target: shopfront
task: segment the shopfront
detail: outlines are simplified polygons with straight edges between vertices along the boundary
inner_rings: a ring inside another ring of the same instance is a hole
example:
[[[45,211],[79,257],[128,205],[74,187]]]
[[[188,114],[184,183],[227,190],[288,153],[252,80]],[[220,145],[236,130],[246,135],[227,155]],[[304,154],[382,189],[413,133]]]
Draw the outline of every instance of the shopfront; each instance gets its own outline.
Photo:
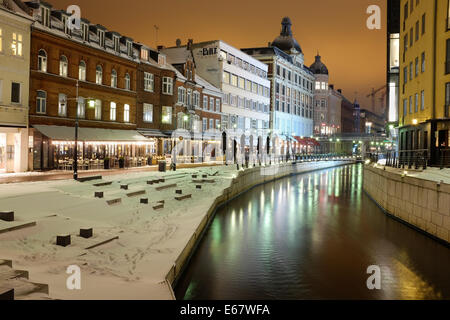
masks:
[[[23,172],[27,171],[27,149],[28,145],[27,136],[27,128],[16,128],[0,127],[0,173],[6,173]]]
[[[115,168],[122,168],[146,166],[154,163],[153,159],[157,153],[157,140],[144,137],[136,131],[132,130],[117,130],[93,128],[80,128],[78,142],[78,162],[79,170],[91,170]],[[51,126],[35,125],[31,136],[33,141],[33,170],[73,170],[73,163],[75,155],[75,140],[74,142],[75,131],[74,127]]]

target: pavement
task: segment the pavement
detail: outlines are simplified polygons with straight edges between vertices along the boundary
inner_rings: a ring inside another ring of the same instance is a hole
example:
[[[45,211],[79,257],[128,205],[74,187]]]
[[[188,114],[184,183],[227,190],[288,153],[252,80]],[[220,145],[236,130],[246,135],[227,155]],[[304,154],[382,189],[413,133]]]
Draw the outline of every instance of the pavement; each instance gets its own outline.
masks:
[[[386,168],[386,171],[398,174],[406,173],[406,177],[407,176],[430,181],[442,182],[446,184],[450,184],[450,169],[448,168],[441,169],[434,167],[429,167],[425,170],[420,169],[418,170],[405,168],[405,169],[394,168],[386,166],[386,167],[382,164],[378,164],[375,166],[381,169]]]
[[[0,173],[0,184],[18,183],[25,182],[34,182],[47,181],[66,180],[73,179],[73,171],[51,170],[52,171],[16,173]],[[78,177],[85,177],[98,175],[107,176],[112,176],[126,173],[159,171],[158,165],[148,166],[122,169],[96,170],[78,170]],[[196,163],[192,164],[177,164],[178,169],[188,168],[207,167],[222,165],[222,163]],[[170,171],[169,167],[167,167],[167,171]]]

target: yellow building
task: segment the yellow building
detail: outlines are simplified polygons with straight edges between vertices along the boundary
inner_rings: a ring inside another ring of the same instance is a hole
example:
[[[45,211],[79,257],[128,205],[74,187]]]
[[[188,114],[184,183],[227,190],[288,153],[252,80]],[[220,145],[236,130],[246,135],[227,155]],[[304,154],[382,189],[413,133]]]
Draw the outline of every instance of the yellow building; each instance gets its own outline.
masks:
[[[11,172],[23,172],[28,170],[28,126],[29,92],[30,57],[30,27],[32,22],[31,18],[26,15],[26,9],[21,2],[12,0],[2,0],[0,3],[0,173]]]
[[[399,142],[400,150],[426,150],[431,164],[438,164],[442,155],[440,151],[448,148],[450,123],[449,113],[450,97],[450,44],[449,6],[450,0],[400,0],[400,76],[399,121],[400,128]]]

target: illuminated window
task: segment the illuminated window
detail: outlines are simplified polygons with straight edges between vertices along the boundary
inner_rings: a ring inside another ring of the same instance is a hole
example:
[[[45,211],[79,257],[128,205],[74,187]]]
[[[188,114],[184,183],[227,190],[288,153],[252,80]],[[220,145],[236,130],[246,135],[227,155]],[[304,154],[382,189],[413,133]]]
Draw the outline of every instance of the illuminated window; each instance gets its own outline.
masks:
[[[60,58],[59,69],[59,75],[65,77],[69,76],[68,75],[68,61],[66,56],[62,55]]]
[[[224,70],[223,77],[223,82],[229,84],[230,84],[230,73],[225,71]]]
[[[421,109],[423,112],[425,105],[425,93],[422,89],[421,94]]]
[[[125,90],[131,90],[131,82],[130,75],[127,73],[126,72],[125,79]]]
[[[117,107],[115,102],[111,102],[110,105],[110,120],[112,121],[116,121],[116,115]]]
[[[245,89],[245,79],[241,77],[239,77],[239,88],[244,89]]]
[[[165,124],[172,124],[172,107],[168,106],[163,106],[162,109],[162,123]]]
[[[130,106],[127,104],[125,104],[124,107],[124,122],[128,123],[129,121],[130,123]]]
[[[232,76],[231,74],[231,85],[235,86],[236,88],[238,85],[238,76],[237,76],[233,74]]]
[[[86,81],[86,63],[84,61],[80,61],[79,66],[79,80],[82,81]]]
[[[116,70],[113,69],[111,72],[111,87],[116,88],[117,88],[117,74]]]
[[[96,84],[97,84],[101,85],[103,81],[103,70],[101,66],[99,65],[97,65],[96,70]]]
[[[144,103],[143,112],[143,121],[147,123],[152,123],[153,121],[153,105],[151,104]]]
[[[102,118],[102,101],[98,99],[96,101],[95,99],[95,104],[94,111],[95,115],[95,120],[101,120]]]
[[[154,75],[150,73],[144,72],[144,90],[149,92],[153,92],[154,90]]]
[[[38,70],[42,72],[47,72],[47,55],[45,51],[46,50],[40,49],[38,53]],[[0,46],[1,48],[1,44]]]
[[[64,94],[59,94],[58,105],[58,115],[61,117],[66,117],[67,115],[67,96]]]
[[[141,48],[141,59],[147,61],[148,61],[148,50],[143,48],[142,50]]]
[[[12,51],[13,55],[18,56],[22,56],[23,46],[23,39],[21,34],[13,33],[12,36]]]
[[[81,119],[85,118],[85,99],[83,97],[79,97],[78,99],[77,108],[77,112],[78,118],[82,118]]]

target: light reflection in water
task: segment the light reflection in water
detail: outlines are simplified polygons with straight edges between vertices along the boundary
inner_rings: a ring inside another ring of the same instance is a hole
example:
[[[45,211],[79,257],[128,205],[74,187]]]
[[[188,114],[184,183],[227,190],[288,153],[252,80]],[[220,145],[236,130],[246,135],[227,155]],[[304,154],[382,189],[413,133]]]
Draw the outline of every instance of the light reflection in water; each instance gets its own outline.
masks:
[[[295,176],[257,187],[233,201],[219,211],[175,290],[178,299],[413,299],[427,299],[450,298],[450,279],[447,274],[450,267],[450,250],[419,233],[387,217],[362,191],[362,166],[355,165]],[[369,291],[366,286],[366,267],[376,264],[382,268],[382,291]]]

